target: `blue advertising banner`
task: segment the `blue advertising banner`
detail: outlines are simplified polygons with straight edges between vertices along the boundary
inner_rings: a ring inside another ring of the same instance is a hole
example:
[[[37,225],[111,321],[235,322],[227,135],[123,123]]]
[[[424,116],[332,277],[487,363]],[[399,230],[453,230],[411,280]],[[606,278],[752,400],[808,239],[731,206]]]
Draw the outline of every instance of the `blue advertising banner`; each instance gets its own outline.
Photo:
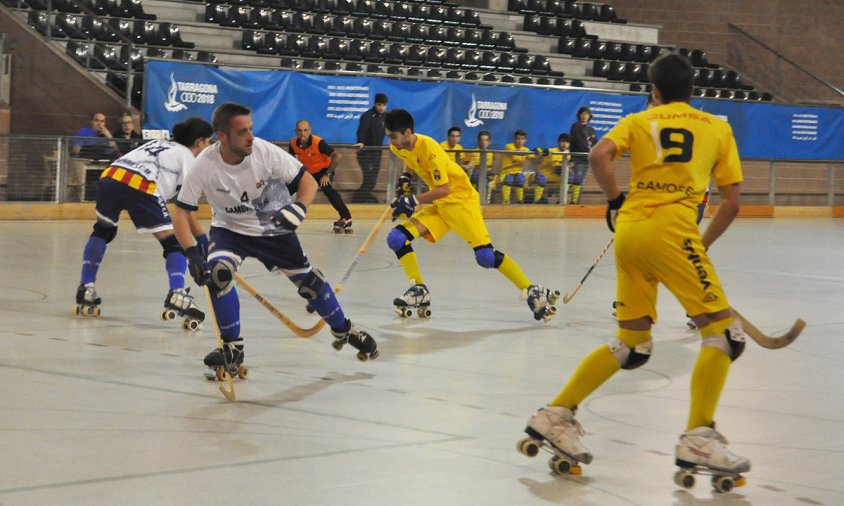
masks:
[[[404,108],[414,114],[416,131],[444,141],[451,126],[458,126],[463,130],[462,145],[466,148],[474,147],[478,131],[489,131],[492,136],[492,147],[499,148],[512,141],[514,131],[518,129],[528,132],[528,147],[554,147],[559,134],[569,132],[578,108],[588,105],[593,113],[592,125],[600,138],[625,115],[645,109],[645,98],[640,95],[617,95],[584,91],[392,80],[373,77],[329,76],[283,71],[224,70],[209,66],[165,61],[152,61],[147,64],[144,102],[145,128],[170,130],[173,124],[195,114],[209,120],[216,105],[229,101],[239,102],[252,108],[256,135],[269,140],[282,141],[292,139],[297,119],[309,119],[315,133],[335,143],[355,143],[359,116],[371,107],[376,92],[389,96],[389,108]],[[763,103],[706,100],[694,99],[691,105],[729,120],[734,131],[741,156],[755,158],[810,159],[844,160],[844,109],[786,106]]]

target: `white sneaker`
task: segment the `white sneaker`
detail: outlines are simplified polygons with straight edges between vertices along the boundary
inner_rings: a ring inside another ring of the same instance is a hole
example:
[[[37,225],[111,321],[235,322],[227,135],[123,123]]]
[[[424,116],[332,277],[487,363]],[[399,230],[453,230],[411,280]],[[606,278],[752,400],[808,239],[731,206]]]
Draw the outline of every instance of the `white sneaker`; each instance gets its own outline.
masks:
[[[581,463],[588,464],[592,461],[592,454],[579,442],[584,433],[581,426],[574,418],[574,411],[564,407],[556,406],[547,406],[538,410],[528,421],[528,429],[541,437],[563,452]]]
[[[742,473],[750,470],[750,461],[746,458],[738,456],[729,451],[726,446],[728,442],[725,437],[713,428],[704,426],[695,428],[687,431],[681,436],[675,450],[676,464],[681,467],[692,467],[696,465],[712,469],[734,473]]]

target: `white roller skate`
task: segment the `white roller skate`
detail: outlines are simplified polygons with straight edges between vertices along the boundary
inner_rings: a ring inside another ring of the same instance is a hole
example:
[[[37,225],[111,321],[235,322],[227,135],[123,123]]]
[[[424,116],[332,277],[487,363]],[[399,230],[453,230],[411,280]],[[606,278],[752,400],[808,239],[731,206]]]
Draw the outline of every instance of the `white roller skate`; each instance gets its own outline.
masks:
[[[204,357],[204,363],[210,369],[205,372],[205,377],[210,381],[216,380],[221,382],[223,379],[224,371],[228,371],[232,378],[236,376],[241,379],[245,379],[248,375],[248,368],[242,365],[244,360],[245,355],[242,344],[234,344],[237,343],[242,343],[242,339],[234,342],[225,343],[223,349],[217,348]]]
[[[526,300],[528,305],[537,321],[542,320],[546,322],[552,318],[557,313],[557,308],[553,304],[557,301],[560,296],[560,291],[552,291],[540,285],[531,285],[526,289],[522,290],[521,296],[521,300]]]
[[[339,351],[348,343],[358,350],[356,357],[363,362],[369,359],[374,359],[378,358],[379,354],[376,341],[366,332],[352,325],[351,320],[346,320],[346,329],[341,331],[330,330],[335,339],[332,344],[335,350]]]
[[[77,290],[76,297],[76,304],[72,311],[72,315],[83,316],[98,317],[100,314],[100,308],[101,300],[94,288],[94,283],[89,283],[85,284],[80,284]]]
[[[180,316],[184,318],[182,325],[183,329],[188,330],[197,330],[205,318],[205,313],[198,309],[194,301],[194,297],[189,294],[190,288],[179,288],[168,291],[164,303],[164,309],[160,316],[162,320],[167,321],[175,319]]]
[[[547,464],[556,474],[581,474],[582,470],[580,464],[589,464],[592,460],[592,455],[580,442],[583,432],[581,426],[574,418],[575,411],[564,407],[556,406],[548,406],[539,409],[529,420],[525,432],[529,437],[521,440],[516,444],[519,452],[530,457],[536,456],[541,448],[553,455]]]
[[[696,474],[707,475],[711,476],[711,484],[717,492],[730,492],[733,488],[743,486],[747,480],[740,474],[749,471],[751,466],[750,461],[729,451],[726,446],[728,442],[725,437],[711,427],[702,426],[686,431],[680,438],[675,450],[676,464],[680,469],[674,474],[674,480],[677,485],[687,489],[694,486]]]
[[[403,318],[410,318],[415,308],[418,316],[424,318],[430,318],[431,312],[429,308],[431,299],[430,293],[425,284],[414,284],[401,297],[394,299],[395,312]]]
[[[695,322],[687,313],[686,316],[688,319],[686,323],[689,329],[692,330],[698,330],[697,324]]]
[[[349,234],[353,233],[352,224],[352,219],[339,219],[333,223],[333,229],[334,233],[340,234],[344,233]]]

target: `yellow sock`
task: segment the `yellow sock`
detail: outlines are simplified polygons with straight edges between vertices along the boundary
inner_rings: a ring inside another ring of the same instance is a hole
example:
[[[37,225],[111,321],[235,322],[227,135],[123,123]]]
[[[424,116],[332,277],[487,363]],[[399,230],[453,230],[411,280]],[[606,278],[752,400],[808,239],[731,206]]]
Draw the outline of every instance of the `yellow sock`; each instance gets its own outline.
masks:
[[[544,187],[542,186],[536,186],[534,192],[534,202],[539,202],[541,199],[544,192]]]
[[[524,198],[524,189],[521,185],[515,188],[517,200],[519,202],[523,202]]]
[[[411,252],[402,256],[399,260],[409,280],[415,280],[416,285],[424,283],[421,272],[419,268],[415,252]]]
[[[578,405],[590,394],[620,369],[620,364],[607,345],[602,345],[584,358],[560,393],[549,405],[556,406],[562,406],[572,409]]]
[[[505,204],[510,202],[511,186],[507,184],[503,184],[501,188],[501,190],[502,200]]]
[[[728,374],[731,363],[730,357],[720,349],[711,347],[702,347],[694,367],[691,379],[691,399],[688,429],[712,424],[717,404]],[[734,319],[730,317],[706,326],[699,330],[702,336],[722,335],[732,323]]]
[[[496,268],[519,289],[522,290],[528,288],[530,285],[530,281],[517,263],[508,256],[504,255],[503,262]]]
[[[577,204],[579,203],[580,199],[580,195],[582,187],[579,185],[572,185],[572,203]]]
[[[731,362],[730,358],[720,349],[709,347],[702,347],[693,371],[691,381],[691,403],[687,429],[703,426],[709,426],[714,420],[714,415],[720,395],[728,374]]]

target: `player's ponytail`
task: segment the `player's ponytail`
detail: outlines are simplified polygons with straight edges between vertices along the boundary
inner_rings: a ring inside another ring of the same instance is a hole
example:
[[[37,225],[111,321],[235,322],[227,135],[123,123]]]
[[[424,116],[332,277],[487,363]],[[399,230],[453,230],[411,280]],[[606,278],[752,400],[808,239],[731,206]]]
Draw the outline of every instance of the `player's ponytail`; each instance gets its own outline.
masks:
[[[211,124],[198,117],[194,116],[178,123],[173,126],[173,140],[178,143],[190,148],[197,139],[207,138],[213,136],[213,130]]]

